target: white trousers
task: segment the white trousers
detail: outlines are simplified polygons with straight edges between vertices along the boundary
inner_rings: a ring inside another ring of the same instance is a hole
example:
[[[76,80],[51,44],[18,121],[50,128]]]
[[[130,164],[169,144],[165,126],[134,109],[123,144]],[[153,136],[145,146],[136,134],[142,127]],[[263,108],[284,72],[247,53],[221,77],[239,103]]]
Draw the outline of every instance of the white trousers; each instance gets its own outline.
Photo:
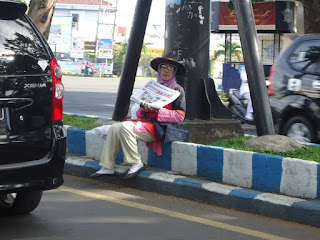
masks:
[[[114,170],[115,158],[121,146],[124,154],[124,161],[133,164],[137,164],[141,163],[141,158],[138,152],[137,140],[141,140],[147,142],[155,141],[155,138],[148,132],[135,132],[134,129],[135,124],[131,121],[123,121],[125,122],[114,123],[110,128],[108,132],[103,151],[101,156],[100,163],[101,166],[110,170]]]
[[[253,113],[252,101],[251,99],[250,92],[247,92],[242,95],[242,96],[248,100],[248,102],[246,112],[247,115],[251,113]]]

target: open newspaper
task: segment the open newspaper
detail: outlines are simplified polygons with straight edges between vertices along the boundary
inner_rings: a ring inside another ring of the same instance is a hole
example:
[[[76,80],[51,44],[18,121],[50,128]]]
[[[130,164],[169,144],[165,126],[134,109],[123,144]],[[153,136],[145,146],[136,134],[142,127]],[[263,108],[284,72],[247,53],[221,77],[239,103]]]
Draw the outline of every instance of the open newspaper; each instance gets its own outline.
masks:
[[[139,104],[143,103],[144,104],[149,104],[152,108],[159,109],[172,102],[176,99],[177,99],[180,94],[179,91],[174,90],[163,85],[153,80],[150,80],[144,87],[138,90],[131,96],[131,100]]]

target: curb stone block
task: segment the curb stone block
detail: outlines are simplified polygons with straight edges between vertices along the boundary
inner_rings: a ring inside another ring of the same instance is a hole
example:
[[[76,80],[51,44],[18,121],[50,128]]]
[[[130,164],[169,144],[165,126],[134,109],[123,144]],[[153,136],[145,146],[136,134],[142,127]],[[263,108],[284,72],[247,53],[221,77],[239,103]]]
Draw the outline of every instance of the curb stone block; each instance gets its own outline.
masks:
[[[100,160],[100,159],[103,149],[105,141],[105,138],[95,134],[89,131],[87,131],[85,135],[86,143],[86,156],[87,156],[95,160]]]
[[[264,154],[258,153],[254,153],[252,157],[252,164],[253,178],[252,182],[253,182],[252,188],[263,191],[270,192],[280,193],[280,186],[282,174],[282,161],[283,157]]]
[[[162,147],[162,154],[163,155],[159,156],[150,149],[148,149],[148,166],[160,168],[168,170],[171,170],[172,160],[171,152],[172,152],[171,144],[164,144],[163,142]]]
[[[318,165],[316,162],[300,160],[301,159],[284,158],[282,162],[282,166],[283,170],[281,183],[280,188],[281,193],[287,195],[305,198],[309,198],[313,199],[317,197],[317,169]]]
[[[253,152],[248,152],[230,149],[224,149],[223,164],[223,182],[230,184],[233,184],[241,187],[250,188],[252,187],[252,158]]]
[[[224,148],[218,147],[198,145],[197,150],[197,174],[198,176],[208,178],[209,180],[221,182],[223,181],[223,164]]]
[[[148,149],[145,142],[141,141],[138,141],[138,153],[139,153],[141,157],[141,161],[145,164],[148,165]]]
[[[75,127],[68,127],[67,130],[67,144],[68,152],[82,155],[86,155],[86,147],[85,134],[86,130],[84,129],[79,129]]]
[[[196,176],[197,174],[197,145],[192,143],[181,143],[173,142],[172,145],[172,163],[171,170],[183,174],[187,175]]]

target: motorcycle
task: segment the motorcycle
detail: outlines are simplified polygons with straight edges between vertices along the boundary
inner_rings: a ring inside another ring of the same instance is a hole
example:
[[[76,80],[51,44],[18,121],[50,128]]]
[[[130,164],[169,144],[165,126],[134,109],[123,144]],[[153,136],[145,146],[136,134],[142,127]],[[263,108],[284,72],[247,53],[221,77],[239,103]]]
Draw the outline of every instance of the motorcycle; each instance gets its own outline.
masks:
[[[240,120],[241,123],[246,123],[251,125],[255,125],[255,124],[254,120],[250,120],[246,118],[245,118],[248,101],[248,100],[241,96],[238,89],[230,89],[229,92],[229,96],[228,101],[229,99],[228,109],[231,111],[234,118]]]
[[[234,89],[233,88],[229,89],[229,94],[228,99],[229,103],[228,105],[228,109],[232,112],[233,118],[240,120],[241,123],[247,123],[245,124],[255,125],[255,123],[254,119],[252,120],[245,118],[248,101],[247,99],[240,95],[240,93],[238,89]],[[269,89],[268,88],[271,83],[269,80],[266,80],[267,91],[269,91]]]
[[[83,69],[81,69],[81,72],[83,76],[91,76],[91,78],[94,74],[94,70],[90,67],[87,66]]]

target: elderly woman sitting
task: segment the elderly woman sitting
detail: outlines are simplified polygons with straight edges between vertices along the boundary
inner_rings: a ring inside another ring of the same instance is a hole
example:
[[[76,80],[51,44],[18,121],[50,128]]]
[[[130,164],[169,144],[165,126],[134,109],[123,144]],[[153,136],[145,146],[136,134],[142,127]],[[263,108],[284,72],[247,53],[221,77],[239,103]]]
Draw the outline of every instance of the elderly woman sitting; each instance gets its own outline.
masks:
[[[180,92],[179,96],[176,100],[160,109],[155,109],[146,104],[137,110],[136,114],[139,120],[126,121],[113,124],[109,130],[101,157],[100,164],[102,168],[90,176],[94,178],[105,175],[115,175],[114,167],[115,163],[115,158],[121,146],[124,154],[125,162],[133,164],[127,172],[123,179],[130,179],[134,177],[140,172],[145,170],[146,166],[141,162],[141,158],[138,152],[137,141],[145,141],[148,147],[159,155],[162,155],[162,146],[157,134],[154,124],[150,122],[145,118],[145,114],[149,117],[161,122],[180,122],[184,120],[185,116],[186,106],[184,89],[176,82],[176,75],[185,74],[185,69],[183,65],[174,60],[174,54],[170,53],[162,58],[156,58],[152,60],[150,64],[152,68],[158,72],[158,77],[157,82],[165,86]]]

